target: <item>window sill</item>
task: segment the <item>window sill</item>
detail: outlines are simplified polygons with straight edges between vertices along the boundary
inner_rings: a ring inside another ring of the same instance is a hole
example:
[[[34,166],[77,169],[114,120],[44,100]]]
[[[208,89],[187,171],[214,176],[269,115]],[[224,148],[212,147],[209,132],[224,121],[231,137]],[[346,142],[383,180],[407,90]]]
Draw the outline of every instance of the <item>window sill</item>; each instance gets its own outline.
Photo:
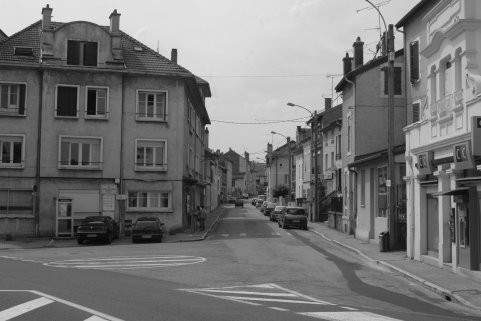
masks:
[[[80,170],[87,171],[85,170],[96,171],[102,171],[103,169],[102,167],[98,167],[80,166],[76,166],[72,165],[68,166],[63,165],[58,167],[59,170]]]
[[[0,169],[24,169],[25,167],[22,161],[22,164],[6,164],[0,163]]]
[[[167,120],[165,119],[161,119],[146,117],[136,117],[136,121],[143,122],[152,122],[167,123]]]
[[[90,120],[107,120],[110,119],[106,116],[101,116],[89,115],[85,115],[84,118]]]
[[[75,120],[79,119],[79,118],[78,114],[77,116],[63,116],[55,115],[55,118],[60,119],[71,119]]]
[[[167,172],[167,164],[166,166],[160,167],[149,167],[137,166],[135,167],[135,171],[152,172]]]
[[[133,213],[137,212],[140,213],[174,213],[174,210],[170,208],[134,208],[128,207],[126,210],[126,212]]]
[[[14,112],[2,111],[0,109],[0,117],[11,117],[26,118],[26,114],[19,114]]]
[[[5,219],[3,218],[10,219],[20,218],[23,219],[33,219],[34,217],[34,215],[32,214],[10,214],[0,213],[0,219]]]

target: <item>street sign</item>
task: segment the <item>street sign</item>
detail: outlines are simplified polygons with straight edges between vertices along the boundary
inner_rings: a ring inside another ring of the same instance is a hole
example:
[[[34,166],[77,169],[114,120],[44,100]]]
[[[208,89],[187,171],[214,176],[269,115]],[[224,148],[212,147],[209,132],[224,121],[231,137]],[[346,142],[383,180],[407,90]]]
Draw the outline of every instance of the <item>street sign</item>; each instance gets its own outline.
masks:
[[[127,200],[128,198],[129,197],[125,194],[117,194],[116,196],[116,200]]]

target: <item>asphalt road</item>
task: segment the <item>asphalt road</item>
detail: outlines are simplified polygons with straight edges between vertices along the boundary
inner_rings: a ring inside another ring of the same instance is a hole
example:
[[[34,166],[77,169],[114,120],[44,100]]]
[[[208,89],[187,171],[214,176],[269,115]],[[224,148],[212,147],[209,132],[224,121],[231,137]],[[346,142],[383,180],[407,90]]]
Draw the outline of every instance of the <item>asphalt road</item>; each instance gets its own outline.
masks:
[[[480,320],[480,315],[450,302],[395,274],[366,261],[343,248],[329,243],[310,231],[281,229],[247,202],[244,208],[229,208],[222,219],[206,240],[200,242],[117,245],[88,245],[72,248],[53,248],[0,252],[0,320],[86,320],[90,321],[111,320],[303,320]]]

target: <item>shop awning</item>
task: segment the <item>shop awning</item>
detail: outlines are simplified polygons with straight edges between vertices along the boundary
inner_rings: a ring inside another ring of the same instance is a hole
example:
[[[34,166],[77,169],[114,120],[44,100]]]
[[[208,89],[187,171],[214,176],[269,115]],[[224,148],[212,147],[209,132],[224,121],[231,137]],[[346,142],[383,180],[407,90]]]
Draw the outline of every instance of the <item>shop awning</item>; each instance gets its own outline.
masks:
[[[449,191],[432,193],[431,195],[434,196],[438,196],[457,195],[462,195],[469,192],[470,187],[459,187],[459,188],[452,190]]]

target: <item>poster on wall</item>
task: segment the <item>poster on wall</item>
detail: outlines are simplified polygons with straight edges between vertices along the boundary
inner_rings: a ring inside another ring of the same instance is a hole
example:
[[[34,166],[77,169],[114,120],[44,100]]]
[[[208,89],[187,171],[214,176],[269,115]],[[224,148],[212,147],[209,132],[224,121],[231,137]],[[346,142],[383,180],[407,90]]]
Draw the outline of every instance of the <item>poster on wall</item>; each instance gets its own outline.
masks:
[[[454,145],[453,148],[453,156],[455,164],[455,168],[458,169],[469,169],[474,167],[474,163],[471,150],[471,144],[468,142],[462,142],[464,143],[459,143]]]

